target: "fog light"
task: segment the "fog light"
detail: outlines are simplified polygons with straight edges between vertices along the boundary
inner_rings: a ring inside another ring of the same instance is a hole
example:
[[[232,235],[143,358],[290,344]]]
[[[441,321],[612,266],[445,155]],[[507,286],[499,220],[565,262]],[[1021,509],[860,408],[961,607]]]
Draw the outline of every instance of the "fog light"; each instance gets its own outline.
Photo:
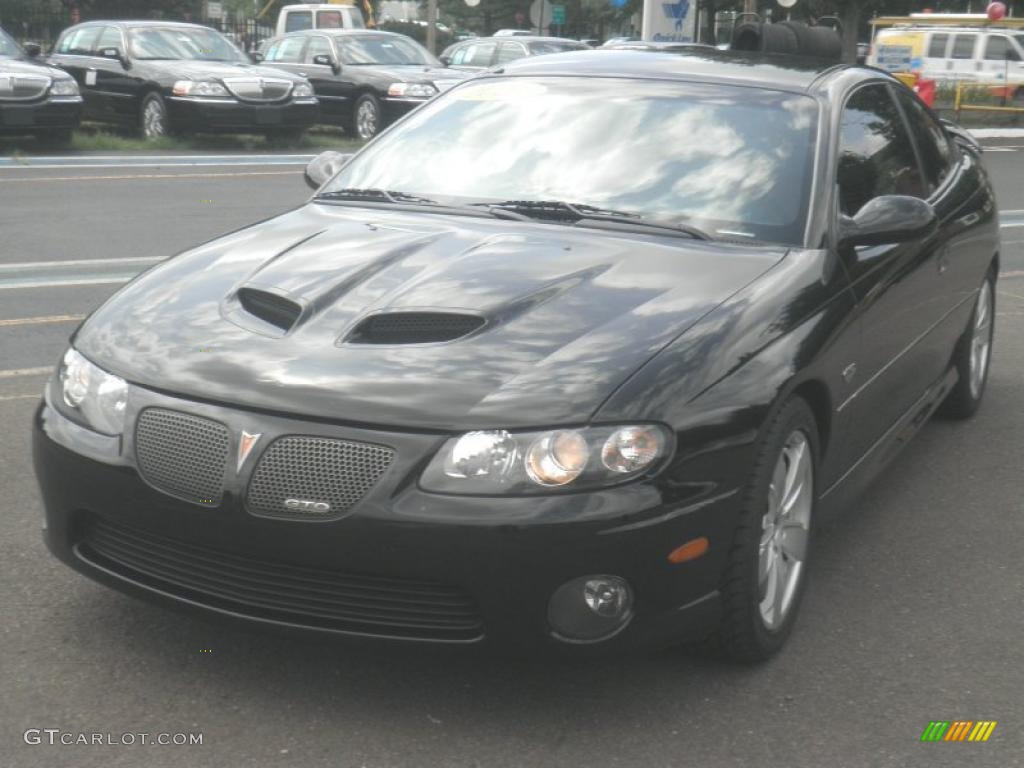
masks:
[[[589,642],[607,639],[622,629],[631,618],[633,598],[630,586],[624,579],[611,575],[590,575],[571,580],[557,589],[550,599],[548,611],[549,625],[560,639],[578,642]]]

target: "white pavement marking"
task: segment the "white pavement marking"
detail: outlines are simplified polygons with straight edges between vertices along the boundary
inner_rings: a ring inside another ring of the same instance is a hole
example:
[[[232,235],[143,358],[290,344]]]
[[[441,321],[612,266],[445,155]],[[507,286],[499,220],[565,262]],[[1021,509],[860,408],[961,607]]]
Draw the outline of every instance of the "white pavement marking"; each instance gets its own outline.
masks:
[[[997,128],[995,129],[969,129],[969,133],[976,138],[1024,138],[1024,129],[1018,128]]]
[[[0,402],[5,401],[12,401],[30,399],[36,400],[41,399],[42,396],[40,392],[35,394],[30,394],[7,396],[0,396]]]
[[[128,174],[104,176],[75,176],[53,177],[26,177],[8,178],[0,177],[0,184],[51,182],[74,182],[120,180],[215,178],[222,178],[252,176],[295,175],[295,171],[248,171],[244,172],[202,173],[146,174]]]
[[[13,281],[0,284],[0,291],[14,289],[39,288],[91,285],[118,284],[126,283],[134,277],[134,275],[125,277],[56,279],[48,281],[27,281],[23,282]]]
[[[16,369],[0,370],[0,378],[11,378],[25,376],[30,376],[48,374],[54,370],[54,366],[47,366],[43,367]]]
[[[250,166],[299,166],[306,165],[308,161],[246,161],[228,163],[224,162],[212,163],[195,162],[185,163],[164,163],[160,162],[148,163],[81,163],[59,164],[7,165],[0,165],[0,170],[9,169],[21,170],[36,169],[72,169],[119,168],[149,168],[158,167],[162,168],[179,167],[189,168],[198,167],[227,167]]]
[[[85,315],[59,315],[35,317],[0,319],[0,327],[7,327],[27,325],[52,324],[73,322],[84,319]]]
[[[0,271],[16,271],[34,269],[44,269],[83,266],[135,264],[143,264],[156,263],[164,260],[168,257],[158,256],[160,257],[139,257],[69,260],[8,263],[0,263]]]

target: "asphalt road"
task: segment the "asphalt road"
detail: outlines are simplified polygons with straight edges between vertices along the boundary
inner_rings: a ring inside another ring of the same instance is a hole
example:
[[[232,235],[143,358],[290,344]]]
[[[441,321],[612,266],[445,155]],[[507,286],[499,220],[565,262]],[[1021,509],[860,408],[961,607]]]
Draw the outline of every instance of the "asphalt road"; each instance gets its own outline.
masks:
[[[1004,276],[999,286],[997,344],[986,403],[971,423],[931,422],[880,479],[857,511],[820,532],[801,619],[784,653],[767,665],[737,668],[674,651],[595,663],[495,659],[421,648],[382,648],[296,640],[184,618],[99,587],[52,560],[39,539],[40,506],[29,457],[29,423],[42,383],[79,318],[116,289],[118,280],[184,247],[301,203],[307,193],[295,164],[122,167],[0,167],[0,515],[7,529],[0,541],[0,766],[18,768],[309,766],[757,766],[1024,766],[1024,579],[1019,561],[1024,527],[1024,168],[1024,149],[1007,142],[988,156],[1004,215]],[[26,745],[26,729],[57,729],[65,733],[202,733],[202,746]],[[998,720],[989,743],[920,743],[929,720]]]

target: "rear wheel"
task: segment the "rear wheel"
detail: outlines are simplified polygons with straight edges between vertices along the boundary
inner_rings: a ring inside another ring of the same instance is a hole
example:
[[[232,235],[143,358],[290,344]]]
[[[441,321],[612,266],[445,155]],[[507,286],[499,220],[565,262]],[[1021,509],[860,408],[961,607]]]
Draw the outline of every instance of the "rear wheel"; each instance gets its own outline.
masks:
[[[971,417],[977,411],[983,396],[989,372],[994,331],[995,303],[995,273],[993,269],[986,277],[979,291],[969,325],[960,339],[954,352],[953,361],[959,376],[958,382],[940,407],[940,414],[949,418],[964,419]]]
[[[156,93],[150,93],[145,96],[140,107],[139,123],[141,136],[148,140],[155,140],[170,134],[170,128],[166,104],[160,95]]]
[[[350,129],[353,135],[364,140],[368,140],[374,137],[380,130],[382,122],[382,114],[380,102],[374,95],[366,93],[360,96],[353,106]]]
[[[723,614],[720,625],[711,640],[712,648],[732,660],[748,662],[767,659],[782,647],[794,623],[805,582],[815,498],[815,480],[818,455],[818,434],[814,416],[806,403],[796,396],[785,403],[766,430],[758,447],[754,467],[744,493],[744,499],[722,590]]]

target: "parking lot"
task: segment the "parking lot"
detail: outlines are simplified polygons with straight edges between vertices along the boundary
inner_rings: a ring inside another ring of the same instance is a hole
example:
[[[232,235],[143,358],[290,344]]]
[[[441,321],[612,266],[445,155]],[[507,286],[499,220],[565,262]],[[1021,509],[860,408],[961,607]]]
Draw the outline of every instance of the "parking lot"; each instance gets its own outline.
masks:
[[[1003,214],[1003,277],[999,285],[995,356],[985,404],[972,422],[931,422],[878,481],[857,511],[819,532],[812,575],[796,631],[779,658],[759,667],[734,667],[672,650],[642,657],[583,662],[494,658],[426,648],[334,644],[233,629],[168,612],[92,584],[49,557],[39,535],[41,508],[30,459],[30,422],[42,385],[78,322],[134,273],[191,245],[298,205],[309,195],[300,173],[307,156],[118,155],[32,158],[30,164],[0,161],[0,512],[7,526],[0,543],[2,627],[0,631],[0,766],[154,766],[681,766],[1024,766],[1024,619],[1019,545],[1024,538],[1024,172],[1024,141],[1006,140],[987,153]],[[112,734],[202,733],[201,746],[26,744],[26,729]],[[999,723],[988,743],[920,743],[922,731],[931,720],[994,720]]]

